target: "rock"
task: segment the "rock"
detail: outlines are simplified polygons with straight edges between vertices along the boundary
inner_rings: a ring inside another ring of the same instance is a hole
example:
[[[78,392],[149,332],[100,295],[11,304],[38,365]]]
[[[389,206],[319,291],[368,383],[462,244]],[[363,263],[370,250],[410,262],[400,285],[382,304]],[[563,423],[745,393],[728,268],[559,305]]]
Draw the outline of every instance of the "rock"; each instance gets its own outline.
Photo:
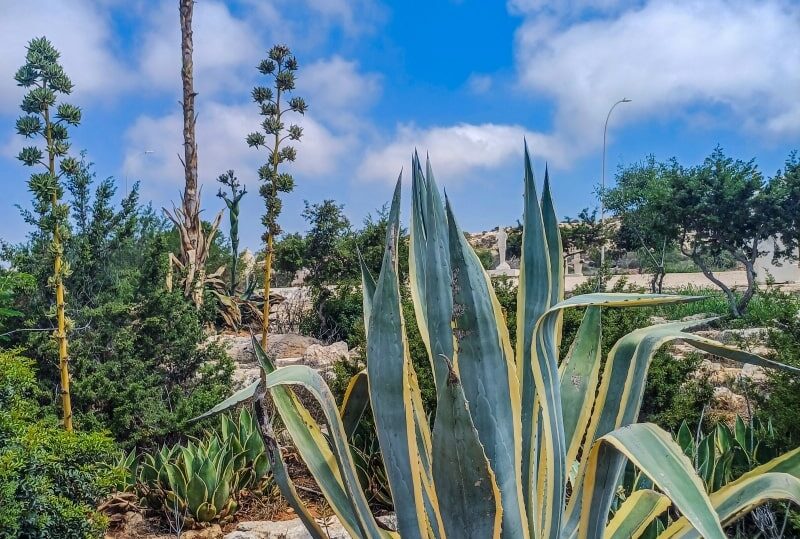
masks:
[[[754,382],[760,383],[765,382],[767,378],[767,374],[764,368],[756,365],[748,364],[744,364],[741,370],[741,376],[747,378],[748,378]]]
[[[686,316],[680,319],[683,321],[697,321],[705,319],[719,317],[714,313],[706,313],[704,312]]]
[[[734,421],[737,415],[741,416],[746,419],[749,417],[747,402],[745,397],[735,393],[726,387],[716,387],[714,390],[714,404],[713,409],[714,415],[730,424]]]
[[[277,538],[290,539],[308,539],[312,537],[305,528],[300,519],[281,521],[252,521],[239,523],[236,530],[224,536],[224,539],[273,539]],[[323,531],[325,531],[330,539],[349,539],[350,535],[345,530],[335,515],[327,519],[327,525],[322,525]],[[389,528],[396,529],[396,518],[393,514],[376,518],[380,523]]]
[[[189,530],[182,532],[181,539],[223,539],[223,533],[219,524],[214,524],[208,527],[196,530]]]
[[[321,341],[309,336],[288,333],[286,334],[270,334],[267,350],[272,356],[278,359],[302,357],[310,345],[321,344]],[[221,334],[211,339],[225,345],[231,358],[238,363],[255,363],[255,356],[251,344],[251,336]]]
[[[328,368],[332,366],[335,361],[348,357],[349,353],[347,343],[340,341],[327,346],[319,344],[313,344],[307,348],[303,356],[304,363],[315,368]]]
[[[662,316],[654,316],[656,315],[649,317],[649,324],[652,325],[656,325],[663,324],[668,322],[667,318],[666,318]]]
[[[260,377],[261,368],[257,366],[245,366],[241,364],[237,364],[232,375],[233,388],[237,390],[245,387],[251,384]]]

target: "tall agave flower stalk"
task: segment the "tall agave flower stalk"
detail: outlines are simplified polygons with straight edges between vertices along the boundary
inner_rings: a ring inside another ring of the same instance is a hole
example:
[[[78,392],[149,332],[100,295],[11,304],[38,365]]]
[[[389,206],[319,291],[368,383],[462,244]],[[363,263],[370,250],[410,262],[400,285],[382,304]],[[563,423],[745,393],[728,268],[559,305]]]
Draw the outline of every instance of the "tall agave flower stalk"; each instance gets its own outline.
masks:
[[[229,289],[229,296],[235,296],[238,283],[238,276],[239,218],[241,198],[247,193],[246,187],[241,185],[238,181],[233,170],[229,170],[218,177],[218,182],[230,188],[231,193],[230,197],[220,189],[217,196],[225,201],[229,211],[231,252],[230,282]]]
[[[381,272],[376,282],[362,265],[367,352],[366,370],[352,379],[340,409],[319,374],[302,364],[278,369],[253,342],[266,376],[208,412],[214,413],[251,397],[260,401],[268,390],[290,436],[330,505],[353,538],[564,538],[639,537],[646,531],[661,537],[725,538],[724,527],[767,499],[800,500],[800,449],[783,455],[709,494],[678,444],[655,424],[636,424],[650,361],[660,346],[677,339],[726,359],[800,373],[795,369],[687,332],[709,320],[665,323],[633,331],[618,341],[605,358],[601,356],[602,309],[685,302],[700,298],[655,294],[599,293],[564,298],[561,244],[547,174],[540,200],[526,147],[524,224],[518,300],[516,349],[511,346],[504,317],[489,278],[458,225],[450,203],[442,201],[429,163],[424,174],[416,156],[413,162],[410,279],[416,319],[433,368],[437,395],[436,415],[431,430],[410,358],[401,307],[398,256],[400,180],[393,199]],[[397,532],[382,528],[370,512],[347,442],[366,407],[371,406],[398,522]],[[277,482],[313,537],[326,537],[296,494],[261,406],[257,406]],[[609,516],[627,459],[651,480],[652,488],[635,491]],[[561,314],[566,308],[585,308],[585,315],[569,352],[560,358]],[[327,421],[327,435],[297,398],[292,386],[304,386],[318,401]],[[670,508],[681,517],[665,527],[657,518]]]

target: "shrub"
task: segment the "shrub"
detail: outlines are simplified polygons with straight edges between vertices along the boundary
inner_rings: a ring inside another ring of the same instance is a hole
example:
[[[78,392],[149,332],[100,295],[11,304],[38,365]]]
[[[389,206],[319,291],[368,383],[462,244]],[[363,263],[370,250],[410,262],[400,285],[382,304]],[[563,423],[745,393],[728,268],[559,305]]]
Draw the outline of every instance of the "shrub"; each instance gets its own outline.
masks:
[[[151,447],[167,441],[174,441],[186,420],[197,415],[229,391],[233,365],[222,346],[214,344],[205,344],[205,336],[197,310],[178,293],[155,292],[140,303],[114,302],[106,303],[91,312],[94,330],[80,333],[74,341],[73,363],[74,369],[73,396],[79,424],[93,428],[107,428],[124,447],[139,446]]]
[[[95,432],[66,432],[59,425],[56,416],[42,417],[36,400],[37,388],[31,361],[21,357],[12,351],[1,351],[0,356],[0,538],[28,537],[62,539],[83,539],[103,536],[107,522],[94,508],[111,490],[117,479],[113,466],[114,443],[106,434]]]

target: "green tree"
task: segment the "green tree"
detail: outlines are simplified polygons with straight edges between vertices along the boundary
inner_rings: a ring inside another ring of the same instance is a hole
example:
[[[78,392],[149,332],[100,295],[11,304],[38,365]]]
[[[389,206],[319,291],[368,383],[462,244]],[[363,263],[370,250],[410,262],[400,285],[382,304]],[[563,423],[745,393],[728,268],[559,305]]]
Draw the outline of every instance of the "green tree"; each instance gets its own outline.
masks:
[[[769,215],[774,210],[768,197],[763,196],[765,182],[754,161],[743,161],[726,156],[721,148],[717,147],[700,165],[669,176],[671,204],[663,216],[679,230],[678,244],[683,254],[687,256],[700,268],[704,275],[723,291],[728,299],[732,314],[737,318],[744,313],[755,292],[756,287],[754,263],[760,254],[759,243],[777,232]],[[747,278],[747,288],[738,299],[732,289],[717,277],[712,270],[711,261],[726,253],[744,266]]]
[[[334,200],[329,199],[317,204],[311,204],[306,200],[303,216],[310,227],[306,237],[306,259],[309,264],[309,275],[306,281],[314,286],[321,287],[326,284],[333,284],[347,275],[355,275],[357,267],[353,262],[357,262],[346,249],[346,241],[351,233],[351,224],[343,212],[343,205],[336,204]]]
[[[264,300],[262,334],[262,345],[266,350],[269,325],[269,298],[272,263],[274,254],[273,243],[281,231],[277,221],[283,206],[279,194],[291,192],[294,186],[294,181],[291,175],[285,172],[279,172],[279,168],[282,163],[295,161],[296,151],[293,146],[283,144],[286,140],[299,141],[302,136],[302,129],[299,125],[291,124],[287,128],[283,121],[283,116],[289,112],[304,114],[308,107],[302,98],[295,96],[282,103],[295,88],[295,73],[298,68],[298,62],[286,45],[274,45],[268,53],[268,57],[261,61],[258,67],[259,72],[263,75],[271,77],[274,87],[256,86],[252,92],[253,101],[259,106],[260,115],[264,118],[261,125],[263,130],[249,134],[246,139],[248,146],[258,149],[265,148],[269,157],[269,161],[259,168],[258,174],[262,184],[259,191],[265,202],[266,212],[262,219],[262,223],[266,230],[263,236],[266,245],[264,269]]]
[[[652,292],[661,294],[666,273],[666,257],[669,250],[675,248],[679,234],[678,228],[675,223],[664,218],[664,214],[670,210],[672,178],[683,178],[684,171],[674,159],[666,163],[658,163],[651,154],[642,162],[618,170],[616,186],[602,194],[604,204],[620,221],[620,228],[617,237],[617,247],[639,252],[644,262],[643,266],[652,273],[650,287]]]
[[[274,251],[273,264],[274,270],[282,274],[290,279],[294,276],[296,272],[304,267],[307,261],[307,246],[306,241],[303,235],[299,233],[290,233],[282,236],[279,240],[275,241],[273,247]]]
[[[771,220],[771,227],[779,232],[780,240],[776,254],[781,257],[797,261],[797,251],[800,246],[800,158],[795,150],[788,156],[783,170],[779,170],[769,183],[766,190],[766,195],[768,199],[774,206],[768,216]]]
[[[217,196],[225,201],[229,211],[230,227],[231,260],[230,273],[230,283],[229,294],[232,296],[236,294],[236,289],[238,285],[238,272],[237,268],[238,258],[239,237],[238,233],[239,223],[240,203],[241,199],[247,192],[246,187],[240,185],[235,175],[233,170],[229,170],[218,177],[218,182],[229,188],[231,192],[230,197],[220,189]]]
[[[72,431],[72,411],[70,393],[70,383],[66,309],[64,280],[71,270],[64,260],[64,238],[69,209],[61,200],[63,193],[61,177],[78,171],[79,162],[68,154],[70,148],[68,126],[78,126],[81,120],[81,112],[78,107],[64,102],[58,103],[59,97],[68,95],[72,92],[73,84],[59,63],[60,54],[46,37],[32,39],[27,46],[26,62],[14,75],[18,85],[28,89],[21,106],[24,113],[16,122],[17,132],[27,138],[41,138],[45,145],[44,151],[36,145],[24,147],[17,158],[27,166],[41,166],[45,171],[32,174],[27,184],[34,197],[33,206],[38,218],[38,225],[43,237],[48,230],[52,235],[51,249],[53,260],[53,273],[50,281],[55,293],[55,314],[57,321],[55,337],[58,343],[58,350],[63,421],[66,431]]]

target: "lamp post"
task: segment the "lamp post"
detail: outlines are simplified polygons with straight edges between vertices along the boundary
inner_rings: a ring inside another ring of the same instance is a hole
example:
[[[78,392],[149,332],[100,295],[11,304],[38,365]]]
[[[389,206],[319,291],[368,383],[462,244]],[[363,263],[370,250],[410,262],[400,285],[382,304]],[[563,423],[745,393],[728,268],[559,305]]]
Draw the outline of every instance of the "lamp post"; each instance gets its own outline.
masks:
[[[605,210],[602,196],[603,196],[605,189],[606,150],[607,130],[610,117],[615,108],[622,103],[628,103],[632,101],[627,98],[623,98],[613,104],[610,108],[608,112],[604,127],[602,161],[601,185],[600,208],[600,218],[601,232],[604,228],[604,214]],[[601,246],[601,251],[600,266],[602,271],[605,260],[605,238],[603,238],[603,242]]]

